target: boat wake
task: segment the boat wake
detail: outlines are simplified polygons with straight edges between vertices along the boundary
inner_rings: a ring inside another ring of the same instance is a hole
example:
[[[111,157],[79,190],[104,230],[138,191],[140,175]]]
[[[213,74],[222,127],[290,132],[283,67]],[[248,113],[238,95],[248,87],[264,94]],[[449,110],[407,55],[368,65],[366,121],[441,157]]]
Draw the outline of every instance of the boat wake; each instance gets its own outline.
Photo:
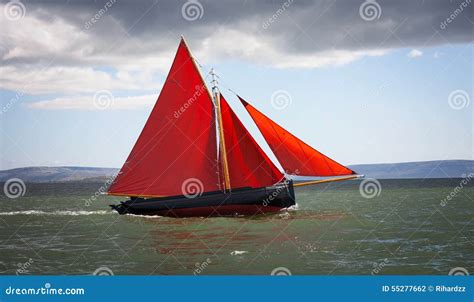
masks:
[[[159,218],[163,218],[165,216],[153,215],[148,215],[132,214],[128,213],[124,215],[130,217],[135,217],[151,219]]]
[[[18,211],[4,212],[0,212],[0,216],[8,216],[21,215],[54,216],[78,216],[99,215],[110,215],[115,213],[112,211],[101,210],[95,211],[55,211],[49,212],[38,210],[27,210],[25,211]]]

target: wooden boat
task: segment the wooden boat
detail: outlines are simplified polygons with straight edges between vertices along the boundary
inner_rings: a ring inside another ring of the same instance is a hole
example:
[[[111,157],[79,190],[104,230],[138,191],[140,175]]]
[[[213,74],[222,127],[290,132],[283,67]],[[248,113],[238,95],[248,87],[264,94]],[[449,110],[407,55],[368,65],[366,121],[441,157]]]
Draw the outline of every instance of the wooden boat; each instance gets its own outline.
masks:
[[[139,137],[126,161],[108,191],[108,195],[129,196],[129,200],[110,206],[122,214],[158,215],[175,217],[249,215],[278,211],[295,205],[294,187],[322,182],[345,180],[358,177],[354,171],[338,163],[306,144],[270,119],[242,98],[237,96],[254,121],[285,172],[281,172],[264,152],[244,126],[219,90],[214,72],[211,71],[213,90],[209,90],[184,39],[182,39],[169,73],[155,105]],[[326,177],[334,176],[337,178],[294,184],[291,180],[291,175]]]

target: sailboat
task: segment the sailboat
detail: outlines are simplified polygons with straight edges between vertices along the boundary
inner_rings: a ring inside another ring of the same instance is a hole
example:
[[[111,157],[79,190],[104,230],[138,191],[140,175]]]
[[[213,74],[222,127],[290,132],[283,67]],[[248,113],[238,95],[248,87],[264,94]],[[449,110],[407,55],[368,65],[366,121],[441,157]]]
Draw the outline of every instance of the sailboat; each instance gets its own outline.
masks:
[[[109,188],[107,194],[117,196],[127,196],[129,199],[111,207],[121,214],[155,215],[176,217],[253,215],[278,211],[295,205],[295,186],[352,179],[359,177],[355,172],[331,159],[308,145],[276,123],[242,98],[237,96],[262,134],[284,171],[280,171],[258,144],[239,119],[218,88],[215,72],[211,71],[213,89],[209,90],[198,66],[185,41],[182,37],[177,52],[160,94],[143,129],[123,166]],[[293,183],[291,175],[326,177],[336,176],[336,178],[312,181],[304,183]]]

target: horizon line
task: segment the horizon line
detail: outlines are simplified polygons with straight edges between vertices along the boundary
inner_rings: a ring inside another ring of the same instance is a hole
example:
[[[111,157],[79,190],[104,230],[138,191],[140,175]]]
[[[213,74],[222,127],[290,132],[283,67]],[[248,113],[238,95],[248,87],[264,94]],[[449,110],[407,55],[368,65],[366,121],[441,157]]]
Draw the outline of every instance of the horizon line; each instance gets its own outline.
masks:
[[[440,160],[426,160],[416,161],[398,162],[388,163],[390,162],[374,163],[349,164],[345,166],[351,166],[372,165],[394,165],[398,164],[421,163],[438,162],[459,161],[470,161],[474,162],[474,159],[442,159]],[[56,166],[54,165],[50,166],[42,165],[36,166],[27,166],[19,167],[4,169],[0,169],[0,172],[18,169],[37,168],[82,168],[103,169],[121,169],[121,167],[109,167],[87,166],[65,165],[60,165]]]

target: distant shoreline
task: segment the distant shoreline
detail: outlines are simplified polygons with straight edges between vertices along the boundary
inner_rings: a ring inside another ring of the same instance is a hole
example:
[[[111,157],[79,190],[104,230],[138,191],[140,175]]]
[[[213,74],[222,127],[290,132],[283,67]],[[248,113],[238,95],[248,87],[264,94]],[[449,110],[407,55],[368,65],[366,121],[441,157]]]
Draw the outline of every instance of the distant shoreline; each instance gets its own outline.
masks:
[[[474,160],[440,160],[438,161],[406,162],[400,163],[365,164],[351,165],[348,166],[359,174],[363,174],[366,178],[389,179],[425,179],[456,178],[466,178],[470,173],[474,173]],[[87,167],[65,166],[55,167],[43,166],[29,167],[4,170],[0,170],[0,182],[4,182],[12,178],[18,178],[25,182],[36,183],[69,183],[74,182],[97,183],[102,183],[120,170],[116,168]],[[296,177],[295,180],[302,180],[302,177]]]

